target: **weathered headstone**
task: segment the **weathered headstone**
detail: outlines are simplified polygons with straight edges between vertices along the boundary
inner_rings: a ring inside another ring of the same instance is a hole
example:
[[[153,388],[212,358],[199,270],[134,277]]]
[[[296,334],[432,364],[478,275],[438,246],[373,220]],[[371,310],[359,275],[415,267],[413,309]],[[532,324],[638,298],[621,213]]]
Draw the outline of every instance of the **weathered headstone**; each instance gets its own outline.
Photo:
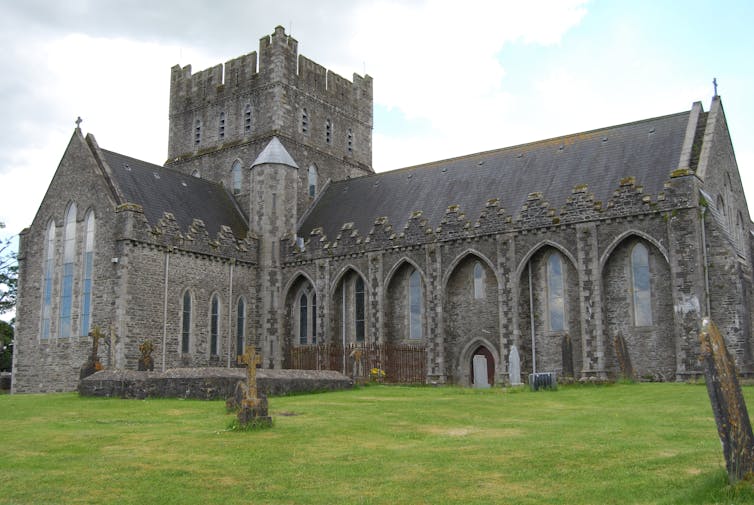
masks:
[[[151,355],[154,349],[154,345],[150,339],[145,339],[142,344],[139,345],[139,351],[142,353],[138,361],[137,366],[138,371],[154,371],[154,363],[153,359]]]
[[[635,378],[633,369],[628,351],[627,345],[623,336],[619,334],[614,337],[614,346],[620,372],[622,378],[632,380]]]
[[[562,347],[562,376],[567,377],[574,377],[573,353],[571,337],[567,334],[563,336],[561,347]]]
[[[252,423],[255,425],[263,425],[268,426],[272,424],[272,420],[268,413],[268,405],[266,395],[258,393],[256,379],[256,368],[261,362],[261,356],[256,353],[255,347],[249,345],[246,349],[243,355],[238,356],[238,362],[247,365],[247,383],[245,388],[244,395],[238,414],[238,420],[240,425],[245,427]]]
[[[746,406],[738,380],[735,364],[727,350],[723,337],[709,319],[704,319],[700,336],[701,353],[700,358],[703,364],[707,388],[716,422],[718,434],[722,444],[729,480],[733,482],[743,479],[754,479],[754,437]]]
[[[80,369],[80,379],[87,377],[98,371],[104,369],[98,358],[99,341],[105,338],[100,329],[99,326],[94,326],[92,330],[89,332],[89,336],[93,338],[92,349],[90,356]]]
[[[509,355],[509,380],[511,385],[518,385],[522,384],[521,379],[521,368],[520,357],[516,346],[514,344],[511,348]]]
[[[487,362],[486,356],[482,355],[473,355],[473,368],[474,388],[489,388]]]

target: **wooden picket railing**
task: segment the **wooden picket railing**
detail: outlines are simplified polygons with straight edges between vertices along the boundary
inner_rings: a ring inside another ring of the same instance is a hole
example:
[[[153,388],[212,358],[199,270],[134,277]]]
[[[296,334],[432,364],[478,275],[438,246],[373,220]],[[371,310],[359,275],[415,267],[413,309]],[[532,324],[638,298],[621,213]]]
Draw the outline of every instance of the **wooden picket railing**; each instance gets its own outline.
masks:
[[[316,370],[335,370],[362,381],[367,381],[375,378],[372,370],[381,370],[385,375],[379,378],[385,383],[424,383],[426,379],[426,346],[420,345],[385,343],[359,344],[349,344],[344,348],[339,342],[313,345],[294,346],[289,349],[286,366],[293,369]]]

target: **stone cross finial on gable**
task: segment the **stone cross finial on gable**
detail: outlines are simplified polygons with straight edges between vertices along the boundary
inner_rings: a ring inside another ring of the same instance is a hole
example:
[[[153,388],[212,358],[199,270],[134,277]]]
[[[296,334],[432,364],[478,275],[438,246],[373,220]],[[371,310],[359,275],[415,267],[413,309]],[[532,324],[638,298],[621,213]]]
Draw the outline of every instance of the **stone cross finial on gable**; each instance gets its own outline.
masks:
[[[76,128],[80,128],[80,125],[83,121],[81,117],[79,116],[78,115],[76,122],[75,120],[76,126]]]
[[[717,92],[718,84],[716,78],[713,78],[713,81],[712,81],[714,89],[714,97],[717,97],[718,95],[718,90]]]

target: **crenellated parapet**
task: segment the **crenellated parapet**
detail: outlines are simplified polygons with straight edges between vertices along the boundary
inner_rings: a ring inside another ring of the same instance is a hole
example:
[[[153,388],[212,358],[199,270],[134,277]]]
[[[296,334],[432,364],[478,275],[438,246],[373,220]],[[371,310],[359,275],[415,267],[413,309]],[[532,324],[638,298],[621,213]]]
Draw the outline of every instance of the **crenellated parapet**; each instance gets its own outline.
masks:
[[[330,241],[324,234],[322,228],[314,229],[302,249],[291,250],[285,261],[313,260],[318,258],[356,254],[399,247],[407,247],[436,242],[448,242],[501,233],[512,233],[547,228],[572,226],[578,223],[656,214],[660,215],[675,210],[697,206],[694,174],[673,174],[664,185],[663,191],[656,195],[647,195],[633,177],[622,178],[608,202],[598,201],[587,185],[576,185],[564,204],[558,209],[550,204],[545,194],[538,192],[531,193],[518,211],[510,212],[501,206],[498,198],[490,198],[475,220],[469,218],[459,205],[449,205],[435,228],[421,210],[413,211],[400,230],[395,230],[387,217],[378,217],[364,239],[353,223],[344,223],[335,241]]]
[[[215,257],[224,258],[231,258],[252,263],[258,263],[258,239],[250,233],[244,239],[237,239],[229,226],[222,226],[215,237],[210,236],[203,221],[195,218],[187,230],[183,230],[172,213],[165,212],[158,222],[151,226],[147,220],[140,205],[127,203],[116,207],[116,214],[119,218],[118,225],[118,238],[149,246],[181,251]]]

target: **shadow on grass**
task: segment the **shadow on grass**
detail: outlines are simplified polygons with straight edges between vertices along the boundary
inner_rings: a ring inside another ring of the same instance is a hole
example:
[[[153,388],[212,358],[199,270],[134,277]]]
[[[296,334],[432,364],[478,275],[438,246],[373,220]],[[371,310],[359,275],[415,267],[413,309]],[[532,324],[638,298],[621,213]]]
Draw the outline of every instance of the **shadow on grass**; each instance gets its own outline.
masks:
[[[694,482],[694,485],[679,493],[671,500],[663,503],[683,505],[690,503],[702,503],[710,505],[723,504],[749,504],[754,503],[754,481],[741,481],[734,485],[729,485],[726,471],[722,468],[716,471],[700,475]]]

